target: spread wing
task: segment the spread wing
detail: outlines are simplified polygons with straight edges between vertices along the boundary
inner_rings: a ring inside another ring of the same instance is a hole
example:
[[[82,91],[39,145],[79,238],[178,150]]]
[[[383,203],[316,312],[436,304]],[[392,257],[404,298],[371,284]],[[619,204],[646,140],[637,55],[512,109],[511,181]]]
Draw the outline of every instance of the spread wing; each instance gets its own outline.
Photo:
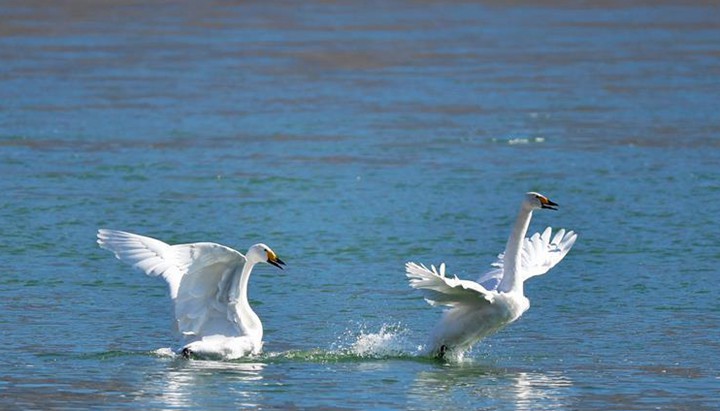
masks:
[[[176,323],[179,331],[186,336],[202,336],[215,334],[230,335],[243,334],[233,305],[229,305],[234,300],[241,272],[246,260],[242,254],[228,247],[213,243],[201,243],[170,245],[152,238],[120,231],[101,229],[97,235],[99,246],[116,254],[117,258],[150,276],[163,278],[168,284],[171,298],[174,304]]]
[[[520,272],[524,281],[534,276],[544,274],[561,261],[570,250],[574,244],[577,238],[577,234],[572,231],[567,231],[563,229],[558,230],[553,237],[551,227],[547,227],[542,233],[536,233],[532,236],[524,239],[521,251],[521,267]],[[495,290],[502,279],[504,263],[504,254],[500,254],[497,261],[492,264],[493,268],[478,279],[479,283],[489,290]]]
[[[449,278],[445,276],[445,263],[441,264],[439,272],[432,264],[430,270],[425,265],[408,262],[406,265],[406,276],[409,278],[410,286],[422,292],[427,302],[434,306],[442,305],[452,307],[459,305],[478,304],[484,305],[493,302],[493,294],[476,282],[458,279],[457,277]]]

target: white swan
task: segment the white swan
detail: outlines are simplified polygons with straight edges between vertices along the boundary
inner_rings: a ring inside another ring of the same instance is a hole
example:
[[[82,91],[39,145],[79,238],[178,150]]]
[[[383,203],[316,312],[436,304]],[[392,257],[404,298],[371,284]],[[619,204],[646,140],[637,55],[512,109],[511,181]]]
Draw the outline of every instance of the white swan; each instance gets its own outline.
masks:
[[[558,205],[541,194],[530,192],[525,195],[518,217],[506,245],[504,254],[500,254],[492,269],[480,277],[478,282],[445,277],[445,263],[440,265],[439,270],[410,262],[406,263],[406,274],[412,287],[421,291],[427,302],[434,306],[442,305],[449,307],[432,331],[427,349],[428,353],[443,358],[448,354],[458,360],[479,340],[497,331],[519,318],[529,307],[529,300],[523,295],[523,284],[528,278],[545,273],[563,259],[575,242],[577,235],[572,231],[559,230],[551,239],[551,227],[546,228],[542,234],[537,233],[529,238],[525,238],[534,209],[556,209]]]
[[[263,328],[260,319],[251,308],[247,296],[248,280],[255,264],[265,262],[282,269],[283,261],[265,244],[256,244],[249,248],[246,256],[231,248],[218,244],[206,242],[176,245],[170,245],[156,239],[120,231],[100,229],[96,235],[99,246],[114,253],[117,258],[150,276],[160,276],[167,282],[174,307],[175,325],[187,343],[181,351],[186,358],[192,356],[229,359],[258,354],[262,347]]]

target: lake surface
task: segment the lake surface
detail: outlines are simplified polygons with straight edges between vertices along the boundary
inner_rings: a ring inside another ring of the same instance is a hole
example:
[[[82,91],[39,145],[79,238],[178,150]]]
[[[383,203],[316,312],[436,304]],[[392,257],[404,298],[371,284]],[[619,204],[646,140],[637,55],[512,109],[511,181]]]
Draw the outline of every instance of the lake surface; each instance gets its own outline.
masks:
[[[720,201],[720,9],[712,2],[561,2],[404,2],[253,2],[7,1],[0,4],[0,318],[4,354],[0,360],[0,409],[224,409],[241,408],[286,409],[711,410],[720,405],[720,237],[717,226]],[[99,227],[128,230],[174,243],[212,240],[245,251],[253,242],[267,242],[289,266],[284,271],[258,266],[250,282],[250,298],[266,329],[262,356],[236,362],[188,361],[162,354],[176,344],[164,283],[132,271],[94,243]],[[531,307],[519,321],[477,345],[461,364],[443,364],[418,355],[429,330],[441,314],[406,285],[404,262],[447,263],[449,272],[474,280],[503,248],[523,192],[538,190],[560,204],[558,212],[536,212],[530,230],[561,226],[580,233],[574,249],[554,270],[525,284]]]

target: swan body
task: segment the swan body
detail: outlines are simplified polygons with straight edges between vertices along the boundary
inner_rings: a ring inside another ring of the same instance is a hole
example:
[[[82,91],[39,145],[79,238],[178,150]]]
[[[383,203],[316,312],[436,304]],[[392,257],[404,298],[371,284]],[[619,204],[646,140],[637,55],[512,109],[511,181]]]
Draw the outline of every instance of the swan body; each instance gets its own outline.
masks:
[[[444,263],[438,267],[407,262],[406,274],[412,287],[422,292],[427,302],[433,306],[449,307],[432,330],[427,348],[429,354],[444,357],[449,353],[457,360],[478,341],[496,332],[516,320],[529,308],[530,304],[523,292],[523,283],[529,278],[545,273],[562,260],[572,247],[577,237],[573,231],[558,230],[553,236],[551,227],[528,238],[525,238],[534,209],[556,209],[558,205],[539,193],[530,192],[525,195],[517,218],[503,253],[487,272],[476,281],[463,280],[446,276]]]
[[[121,231],[100,229],[96,235],[99,246],[114,253],[117,258],[149,276],[160,277],[166,281],[174,308],[175,326],[186,342],[182,350],[183,355],[187,357],[194,356],[212,358],[233,359],[260,353],[262,346],[263,327],[259,318],[250,306],[247,295],[248,281],[253,267],[258,263],[265,262],[281,268],[284,263],[266,244],[254,244],[245,255],[233,249],[216,243],[204,242],[188,244],[170,245],[156,239]]]

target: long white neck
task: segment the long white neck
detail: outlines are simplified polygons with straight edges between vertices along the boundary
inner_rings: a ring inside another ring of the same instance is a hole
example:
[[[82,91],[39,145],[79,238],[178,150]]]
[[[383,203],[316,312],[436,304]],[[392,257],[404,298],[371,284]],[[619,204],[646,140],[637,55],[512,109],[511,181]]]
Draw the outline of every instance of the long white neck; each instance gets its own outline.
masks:
[[[532,215],[532,209],[523,206],[520,210],[505,248],[503,267],[503,277],[501,282],[498,286],[499,291],[508,293],[515,292],[523,293],[523,280],[520,274],[521,254],[522,244],[527,232]]]
[[[250,306],[248,295],[248,286],[250,275],[255,263],[248,261],[244,265],[240,274],[234,276],[230,292],[230,304],[235,306],[235,310],[237,317],[238,325],[246,332],[259,329],[262,334],[262,326],[258,316],[254,312]]]

